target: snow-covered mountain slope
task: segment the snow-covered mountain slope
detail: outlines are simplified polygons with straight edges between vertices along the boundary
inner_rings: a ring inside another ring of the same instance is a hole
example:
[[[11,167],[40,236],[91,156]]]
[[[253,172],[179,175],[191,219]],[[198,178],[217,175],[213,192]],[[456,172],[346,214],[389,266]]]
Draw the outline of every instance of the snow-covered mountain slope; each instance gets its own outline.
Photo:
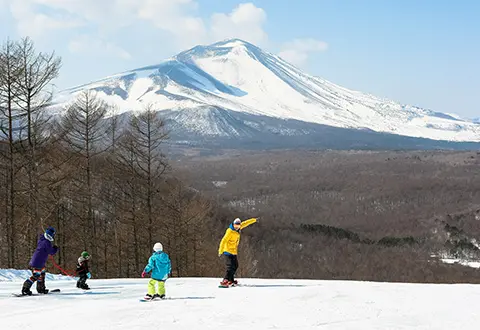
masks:
[[[174,117],[178,124],[204,136],[239,136],[246,130],[231,120],[231,112],[249,115],[253,118],[264,117],[310,123],[342,128],[369,130],[413,137],[453,141],[480,141],[480,124],[453,116],[399,103],[341,87],[328,81],[307,74],[278,57],[242,40],[233,39],[206,46],[197,46],[159,64],[121,73],[101,80],[64,91],[58,102],[66,101],[81,90],[95,90],[110,103],[116,105],[120,112],[137,111],[149,102],[159,111],[170,111],[170,118]],[[276,133],[282,135],[293,134],[287,128]],[[253,126],[257,125],[259,121],[252,119]]]
[[[67,281],[47,282],[47,288],[61,288],[61,293],[44,296],[12,298],[11,293],[20,291],[22,282],[3,283],[0,287],[0,322],[2,329],[15,330],[34,329],[44,324],[49,330],[103,330],[107,329],[124,330],[162,329],[179,330],[227,329],[232,330],[296,329],[357,330],[433,329],[438,330],[449,329],[477,330],[480,317],[477,304],[480,293],[480,285],[437,285],[335,281],[240,279],[246,286],[223,289],[217,287],[219,279],[199,278],[172,278],[166,282],[168,300],[151,302],[139,302],[146,292],[148,279],[130,279],[88,280],[91,291],[84,292],[75,288],[75,282]]]

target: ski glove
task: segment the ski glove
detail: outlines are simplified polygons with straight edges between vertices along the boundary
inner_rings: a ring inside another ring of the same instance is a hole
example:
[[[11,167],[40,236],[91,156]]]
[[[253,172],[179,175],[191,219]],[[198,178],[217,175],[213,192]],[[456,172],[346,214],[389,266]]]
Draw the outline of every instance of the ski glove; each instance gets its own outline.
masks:
[[[91,274],[89,271],[87,274],[87,278],[90,279],[91,278]]]
[[[147,274],[145,271],[143,271],[141,276],[143,277],[141,278],[145,278]]]

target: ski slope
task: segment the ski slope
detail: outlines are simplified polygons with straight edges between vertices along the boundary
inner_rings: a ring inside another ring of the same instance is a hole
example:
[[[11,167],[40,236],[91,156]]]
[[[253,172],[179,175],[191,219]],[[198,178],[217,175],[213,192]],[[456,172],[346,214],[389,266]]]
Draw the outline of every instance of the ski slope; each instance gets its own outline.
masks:
[[[145,293],[148,279],[89,280],[89,285],[94,289],[86,292],[75,289],[75,281],[49,281],[46,286],[51,289],[59,288],[63,291],[59,294],[16,298],[11,296],[11,292],[19,292],[22,284],[21,280],[0,283],[0,329],[17,330],[44,328],[51,330],[105,330],[109,329],[130,330],[159,329],[180,330],[227,329],[231,330],[290,329],[350,329],[354,330],[369,329],[478,329],[480,318],[478,303],[480,296],[480,285],[436,285],[335,281],[246,279],[239,280],[247,286],[224,289],[216,287],[220,279],[202,278],[171,278],[166,285],[169,300],[149,302],[139,302]]]

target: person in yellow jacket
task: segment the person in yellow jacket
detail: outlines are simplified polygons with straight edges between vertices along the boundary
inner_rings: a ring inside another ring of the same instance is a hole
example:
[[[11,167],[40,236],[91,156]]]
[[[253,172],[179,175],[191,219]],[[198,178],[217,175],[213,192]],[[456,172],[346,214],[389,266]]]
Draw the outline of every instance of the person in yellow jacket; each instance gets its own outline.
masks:
[[[257,222],[257,218],[253,218],[246,220],[242,222],[239,218],[236,218],[226,231],[224,236],[221,241],[218,252],[219,256],[223,255],[225,259],[226,267],[226,272],[225,276],[223,280],[220,284],[222,286],[227,286],[236,285],[237,281],[234,279],[236,271],[238,268],[238,260],[237,256],[238,252],[238,247],[240,240],[240,236],[241,230],[254,223]]]

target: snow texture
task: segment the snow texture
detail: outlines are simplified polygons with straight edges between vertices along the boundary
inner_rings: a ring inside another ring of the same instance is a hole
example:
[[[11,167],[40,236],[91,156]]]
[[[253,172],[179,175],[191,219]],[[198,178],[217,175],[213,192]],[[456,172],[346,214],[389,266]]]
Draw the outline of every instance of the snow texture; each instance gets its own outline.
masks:
[[[23,281],[31,276],[31,271],[27,270],[5,269],[0,269],[0,282],[2,282]],[[47,273],[46,276],[47,281],[70,280],[74,280],[70,277],[66,276]]]
[[[108,77],[92,83],[67,90],[58,97],[58,103],[66,102],[82,90],[92,90],[118,108],[120,112],[139,111],[146,104],[153,104],[158,111],[168,110],[178,112],[178,124],[198,134],[209,136],[226,136],[237,137],[247,132],[240,131],[235,124],[216,110],[216,116],[212,116],[208,110],[214,109],[234,111],[239,113],[294,120],[342,128],[363,129],[406,136],[452,141],[480,141],[480,125],[452,114],[446,114],[399,103],[364,93],[347,89],[320,78],[309,75],[278,57],[242,40],[234,39],[205,46],[197,46],[159,64],[129,71]],[[281,135],[293,134],[288,129],[276,132]]]
[[[448,264],[457,264],[468,267],[475,268],[480,268],[480,262],[476,261],[471,261],[454,258],[445,258],[441,259],[442,262]]]
[[[477,329],[480,318],[477,303],[480,293],[480,285],[439,285],[335,281],[239,279],[246,286],[223,289],[218,287],[219,279],[199,278],[172,278],[166,282],[168,300],[152,302],[139,302],[146,292],[148,279],[130,279],[88,280],[92,290],[85,292],[75,288],[75,283],[64,281],[47,282],[47,288],[61,288],[61,293],[43,296],[13,298],[10,293],[19,292],[22,282],[5,282],[0,287],[0,323],[2,329],[17,330],[34,329],[44,325],[50,330],[100,330],[109,329],[124,330],[159,329],[180,330],[227,329],[231,330],[296,329],[356,330],[445,329]]]

